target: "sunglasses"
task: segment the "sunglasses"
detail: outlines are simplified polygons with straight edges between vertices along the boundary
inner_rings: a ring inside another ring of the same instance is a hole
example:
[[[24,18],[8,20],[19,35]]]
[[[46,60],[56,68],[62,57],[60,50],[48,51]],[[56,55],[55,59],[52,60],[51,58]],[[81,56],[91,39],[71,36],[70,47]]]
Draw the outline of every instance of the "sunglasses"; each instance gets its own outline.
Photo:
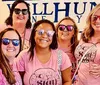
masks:
[[[71,31],[75,28],[74,27],[73,25],[66,25],[68,26],[62,25],[60,24],[58,27],[60,31]]]
[[[43,29],[39,29],[41,30],[37,30],[35,31],[39,34],[37,35],[44,35],[42,34],[46,33],[48,37],[52,37],[53,36],[55,32],[53,30],[49,30],[45,32]]]
[[[29,14],[28,13],[28,9],[21,9],[23,10],[16,8],[15,7],[14,11],[16,14],[20,14],[21,11],[23,15]]]
[[[100,21],[100,16],[96,16],[98,15],[92,17],[92,21],[94,21],[94,22],[99,18]]]
[[[9,45],[10,44],[10,40],[14,46],[18,46],[20,43],[21,42],[17,39],[12,39],[4,38],[3,37],[2,42],[4,45]]]

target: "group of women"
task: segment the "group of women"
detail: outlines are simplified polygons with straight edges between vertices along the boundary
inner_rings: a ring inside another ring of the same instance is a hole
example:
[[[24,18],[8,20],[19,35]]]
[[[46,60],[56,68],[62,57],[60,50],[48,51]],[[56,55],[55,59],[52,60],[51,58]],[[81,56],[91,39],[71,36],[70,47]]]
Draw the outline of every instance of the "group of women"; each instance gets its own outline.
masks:
[[[40,20],[34,23],[33,29],[32,27],[31,29],[30,12],[29,4],[23,0],[16,0],[12,5],[9,16],[5,21],[5,25],[1,27],[2,31],[0,33],[0,85],[73,85],[99,85],[100,77],[100,49],[100,38],[99,34],[100,30],[100,4],[99,4],[92,9],[88,16],[86,23],[87,24],[82,33],[81,38],[82,39],[78,40],[78,28],[75,22],[72,18],[68,17],[66,17],[59,21],[55,27],[54,23],[49,20]]]

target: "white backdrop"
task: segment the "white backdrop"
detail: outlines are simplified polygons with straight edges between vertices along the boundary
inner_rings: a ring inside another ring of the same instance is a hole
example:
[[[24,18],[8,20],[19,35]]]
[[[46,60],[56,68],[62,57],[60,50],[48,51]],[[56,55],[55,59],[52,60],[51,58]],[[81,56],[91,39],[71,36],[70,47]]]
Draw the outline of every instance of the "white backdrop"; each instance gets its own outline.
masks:
[[[88,14],[91,10],[96,4],[100,3],[100,0],[26,0],[26,2],[28,2],[30,4],[31,18],[32,23],[34,24],[35,21],[42,19],[48,19],[55,23],[55,24],[61,19],[66,16],[69,16],[73,18],[76,22],[78,26],[80,31],[83,30],[84,26],[85,26],[85,22]],[[0,0],[0,24],[3,24],[5,20],[8,16],[9,14],[9,10],[8,6],[12,6],[10,5],[15,1],[13,0],[4,0],[6,1]]]

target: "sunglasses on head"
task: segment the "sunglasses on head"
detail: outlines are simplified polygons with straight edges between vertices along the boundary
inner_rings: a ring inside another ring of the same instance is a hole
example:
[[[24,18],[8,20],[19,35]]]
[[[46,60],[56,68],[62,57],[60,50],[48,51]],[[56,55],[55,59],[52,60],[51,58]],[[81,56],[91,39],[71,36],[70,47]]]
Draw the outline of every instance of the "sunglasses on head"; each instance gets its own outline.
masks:
[[[98,15],[94,16],[93,15],[92,20],[95,21],[99,18],[100,21],[100,16],[96,16]]]
[[[10,44],[10,40],[14,46],[18,46],[20,43],[21,42],[17,39],[12,39],[4,38],[3,37],[2,42],[4,45],[9,45]]]
[[[14,11],[16,14],[20,14],[21,11],[23,15],[26,15],[28,13],[28,9],[23,9],[15,8]]]
[[[37,33],[38,31],[38,35],[44,35],[42,34],[46,33],[48,37],[52,37],[53,36],[55,32],[52,30],[44,31],[46,30],[41,29],[40,30],[36,30]]]
[[[73,25],[66,25],[68,26],[63,25],[59,25],[58,27],[60,31],[71,31],[75,28],[74,27]]]

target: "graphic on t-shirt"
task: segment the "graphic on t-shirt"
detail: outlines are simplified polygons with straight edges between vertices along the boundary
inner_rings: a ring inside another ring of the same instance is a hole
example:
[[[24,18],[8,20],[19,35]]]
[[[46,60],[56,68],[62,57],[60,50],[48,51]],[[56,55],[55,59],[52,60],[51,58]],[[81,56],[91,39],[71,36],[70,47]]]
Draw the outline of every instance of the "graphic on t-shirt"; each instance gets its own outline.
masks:
[[[80,45],[76,48],[75,55],[75,56],[78,60],[79,62],[81,58],[88,49],[92,46],[94,45],[92,43],[86,44],[88,43]],[[96,56],[97,51],[96,46],[92,48],[86,53],[86,54],[82,61],[82,63],[88,63],[91,59],[91,61],[95,61],[94,60]]]
[[[29,84],[32,85],[61,85],[61,79],[59,73],[54,70],[50,68],[39,68],[41,69],[37,69],[31,76],[29,80]]]

